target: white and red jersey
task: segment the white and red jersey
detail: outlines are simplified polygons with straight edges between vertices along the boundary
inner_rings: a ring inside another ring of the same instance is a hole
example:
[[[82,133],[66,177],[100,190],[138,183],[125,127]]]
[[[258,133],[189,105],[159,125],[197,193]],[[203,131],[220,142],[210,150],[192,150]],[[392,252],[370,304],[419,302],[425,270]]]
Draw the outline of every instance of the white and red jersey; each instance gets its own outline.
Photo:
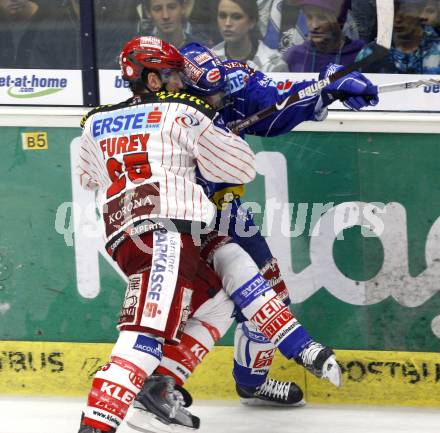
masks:
[[[110,241],[130,226],[146,219],[164,219],[194,221],[210,224],[216,212],[215,207],[204,193],[202,187],[196,184],[195,171],[197,165],[203,177],[211,181],[241,184],[251,181],[255,176],[255,156],[245,141],[228,131],[215,126],[212,120],[215,113],[206,103],[194,96],[182,93],[159,92],[139,98],[134,98],[114,106],[100,107],[90,112],[83,123],[84,127],[78,164],[78,172],[82,186],[89,189],[97,190],[97,200],[104,219],[106,242]]]

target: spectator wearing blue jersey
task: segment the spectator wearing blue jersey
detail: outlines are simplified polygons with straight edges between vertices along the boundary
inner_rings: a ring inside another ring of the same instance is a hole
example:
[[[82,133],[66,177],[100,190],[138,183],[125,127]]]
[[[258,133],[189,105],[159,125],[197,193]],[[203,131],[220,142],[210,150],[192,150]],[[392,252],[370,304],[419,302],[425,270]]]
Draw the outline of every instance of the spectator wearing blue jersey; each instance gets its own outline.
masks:
[[[422,20],[422,14],[427,1],[424,0],[397,0],[395,3],[394,26],[393,31],[392,46],[388,55],[365,68],[362,72],[381,73],[427,74],[440,74],[440,41],[424,28]],[[361,60],[372,53],[374,42],[366,46],[358,55],[356,60]]]
[[[260,31],[258,25],[259,18],[257,0],[220,0],[218,7],[217,16],[218,27],[224,41],[211,48],[214,54],[223,60],[230,59],[246,62],[254,67],[267,72],[280,72],[287,71],[287,66],[278,51],[270,48],[263,43]]]
[[[328,63],[333,63],[345,66],[353,62],[359,52],[365,44],[362,40],[352,40],[345,36],[342,30],[347,15],[349,2],[348,0],[298,0],[297,3],[301,7],[306,19],[308,30],[308,38],[303,44],[290,48],[285,55],[285,59],[291,72],[320,72]]]

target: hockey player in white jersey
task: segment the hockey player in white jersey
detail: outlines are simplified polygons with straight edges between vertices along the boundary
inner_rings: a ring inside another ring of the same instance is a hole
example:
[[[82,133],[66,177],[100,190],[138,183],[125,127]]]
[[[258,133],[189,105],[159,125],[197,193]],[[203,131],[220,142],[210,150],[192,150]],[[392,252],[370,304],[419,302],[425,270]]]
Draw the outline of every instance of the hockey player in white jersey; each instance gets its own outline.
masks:
[[[246,143],[226,129],[217,128],[212,121],[215,114],[206,103],[196,97],[177,91],[183,87],[179,73],[183,67],[183,59],[174,47],[154,37],[138,37],[125,44],[120,57],[123,78],[129,82],[134,96],[121,104],[93,109],[84,120],[78,169],[79,180],[84,188],[95,190],[99,209],[102,215],[107,250],[129,278],[127,290],[118,325],[120,333],[109,360],[95,375],[81,423],[79,433],[115,432],[125,416],[130,405],[140,390],[145,379],[151,376],[161,362],[163,342],[178,344],[191,309],[192,294],[197,295],[196,275],[199,264],[200,248],[196,246],[191,235],[191,224],[208,225],[216,213],[215,208],[195,180],[196,163],[206,179],[240,184],[251,181],[255,175],[255,156]],[[168,419],[174,425],[194,429],[198,428],[199,420],[183,408],[175,392],[173,380],[161,376],[151,381],[139,404],[144,404],[149,412]]]

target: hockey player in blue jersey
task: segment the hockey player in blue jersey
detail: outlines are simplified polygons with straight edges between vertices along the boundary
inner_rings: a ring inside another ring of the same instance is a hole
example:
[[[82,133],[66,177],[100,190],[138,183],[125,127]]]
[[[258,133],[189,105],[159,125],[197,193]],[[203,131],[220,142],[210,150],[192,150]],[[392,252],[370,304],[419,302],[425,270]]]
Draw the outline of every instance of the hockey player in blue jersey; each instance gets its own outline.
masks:
[[[193,42],[180,50],[189,65],[187,72],[187,82],[190,92],[205,97],[209,103],[219,110],[222,122],[231,127],[253,114],[276,103],[280,104],[291,94],[309,86],[313,81],[294,83],[287,81],[279,88],[276,83],[262,72],[254,70],[246,64],[232,60],[221,61],[208,49]],[[259,405],[263,404],[296,406],[302,403],[302,394],[296,384],[268,379],[268,374],[275,347],[236,309],[236,317],[238,324],[235,335],[234,366],[233,375],[235,379],[237,392],[243,403]],[[377,87],[359,72],[353,72],[324,88],[322,92],[313,95],[279,111],[246,129],[243,133],[268,137],[287,133],[304,121],[317,121],[324,120],[327,114],[327,108],[335,99],[335,93],[348,108],[355,110],[378,103]],[[249,231],[252,226],[255,230],[252,214],[240,207],[240,198],[244,189],[240,186],[208,182],[200,176],[199,181],[219,209],[217,223],[218,228],[227,220],[229,236],[249,254],[258,266],[262,274],[287,305],[290,303],[288,290],[281,276],[277,263],[260,231],[248,237],[239,236],[237,232],[241,233]],[[324,360],[331,350],[316,343],[316,354]],[[319,75],[321,79],[337,71],[342,66],[330,65]],[[272,358],[258,363],[258,356],[262,353]],[[313,372],[320,378],[320,371]]]

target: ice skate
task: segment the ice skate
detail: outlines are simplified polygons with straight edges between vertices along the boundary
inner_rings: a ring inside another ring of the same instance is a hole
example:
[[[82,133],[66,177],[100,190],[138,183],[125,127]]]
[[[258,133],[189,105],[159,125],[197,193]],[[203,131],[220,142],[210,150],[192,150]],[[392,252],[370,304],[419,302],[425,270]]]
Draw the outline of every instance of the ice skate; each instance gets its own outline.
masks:
[[[256,388],[250,388],[241,386],[236,383],[236,390],[240,398],[241,403],[251,406],[299,407],[305,405],[305,401],[303,398],[303,391],[293,382],[283,382],[267,378],[265,382],[260,386]]]
[[[200,425],[200,420],[184,408],[187,403],[182,395],[181,391],[176,391],[174,378],[156,375],[151,377],[145,381],[141,390],[134,400],[133,405],[127,419],[127,425],[136,431],[148,433],[175,433],[192,431],[198,429]]]
[[[176,384],[175,383],[174,390],[176,397],[182,400],[182,406],[186,408],[191,406],[193,402],[192,396],[191,395],[183,386]],[[180,393],[180,398],[179,396]]]
[[[342,375],[341,370],[336,360],[334,352],[330,349],[321,345],[321,344],[313,341],[306,346],[295,360],[299,364],[303,366],[310,372],[319,378],[326,379],[337,387],[340,387],[342,382]]]

